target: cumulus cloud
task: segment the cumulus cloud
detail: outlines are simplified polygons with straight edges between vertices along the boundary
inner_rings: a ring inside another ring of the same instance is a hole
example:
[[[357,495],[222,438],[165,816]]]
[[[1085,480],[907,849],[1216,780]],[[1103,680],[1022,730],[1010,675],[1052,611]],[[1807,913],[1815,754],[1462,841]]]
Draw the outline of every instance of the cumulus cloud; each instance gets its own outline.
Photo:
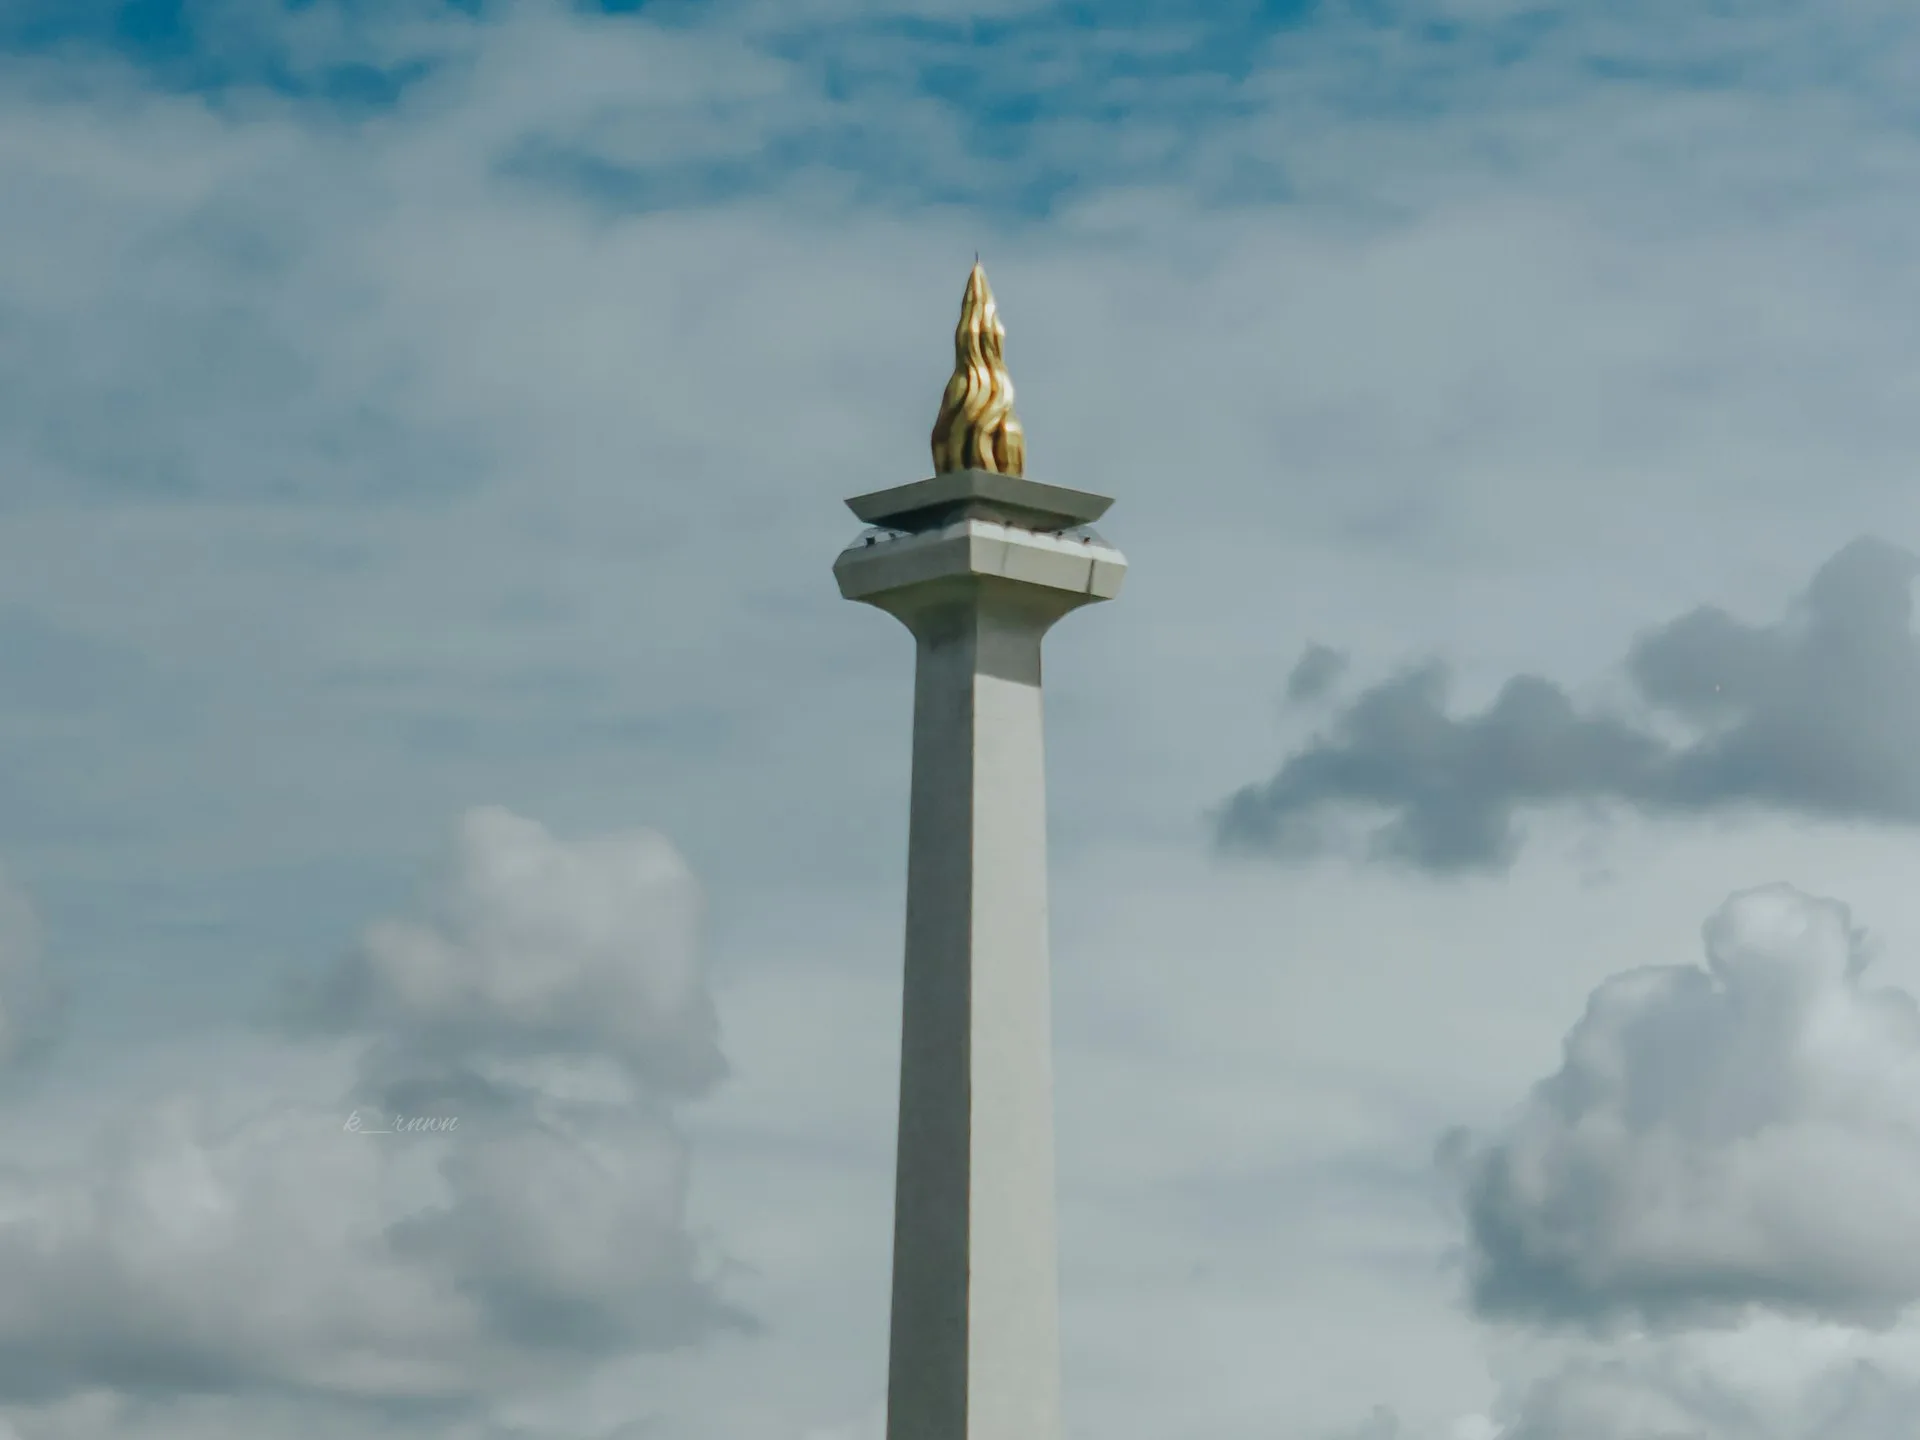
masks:
[[[695,883],[671,845],[652,834],[566,843],[505,810],[469,813],[420,918],[381,921],[313,998],[344,1037],[336,1106],[275,1094],[236,1119],[221,1117],[217,1094],[166,1098],[64,1170],[0,1175],[0,1400],[47,1404],[98,1390],[139,1397],[239,1394],[301,1396],[340,1403],[456,1406],[615,1352],[685,1343],[732,1318],[707,1282],[683,1221],[688,1151],[665,1105],[716,1077],[721,1067],[696,936]]]
[[[496,807],[472,810],[461,820],[452,853],[416,917],[380,921],[312,994],[307,1018],[327,1027],[375,1031],[413,1056],[458,1060],[475,1055],[579,1055],[611,1057],[654,1091],[676,1095],[700,1093],[724,1074],[715,1015],[698,957],[701,895],[688,867],[665,837],[643,831],[568,844],[557,840],[543,826]]]
[[[1638,718],[1582,711],[1559,685],[1540,676],[1518,675],[1479,714],[1449,714],[1449,668],[1434,662],[1400,673],[1358,695],[1325,732],[1286,760],[1272,780],[1236,792],[1217,818],[1217,837],[1225,848],[1286,856],[1316,853],[1336,842],[1328,820],[1343,811],[1371,810],[1390,817],[1371,834],[1370,854],[1438,873],[1504,869],[1520,848],[1516,812],[1527,806],[1610,801],[1654,813],[1699,813],[1762,807],[1809,816],[1920,824],[1920,754],[1909,738],[1920,731],[1920,655],[1911,626],[1914,555],[1878,540],[1861,538],[1824,563],[1789,614],[1775,624],[1748,624],[1715,607],[1702,607],[1638,638],[1625,660],[1626,675],[1646,707],[1688,732],[1675,743]]]
[[[1531,1384],[1518,1398],[1508,1422],[1495,1432],[1499,1440],[1906,1440],[1913,1435],[1920,1389],[1911,1378],[1865,1360],[1839,1365],[1786,1388],[1759,1384],[1694,1363],[1682,1353],[1667,1352],[1648,1360],[1582,1358]]]
[[[1888,1340],[1778,1320],[1729,1334],[1639,1338],[1629,1343],[1550,1349],[1510,1368],[1488,1413],[1468,1414],[1443,1423],[1406,1424],[1390,1409],[1378,1406],[1370,1419],[1326,1440],[1911,1440],[1920,1410],[1920,1377],[1911,1334]]]
[[[1638,968],[1597,988],[1565,1044],[1561,1069],[1536,1087],[1508,1128],[1484,1142],[1453,1136],[1448,1158],[1460,1167],[1468,1224],[1468,1270],[1474,1307],[1482,1316],[1553,1322],[1715,1322],[1762,1310],[1884,1324],[1920,1297],[1920,1006],[1907,993],[1866,983],[1867,948],[1844,905],[1777,885],[1734,895],[1704,926],[1706,965]]]
[[[41,1399],[98,1387],[145,1391],[281,1388],[407,1399],[442,1398],[471,1386],[471,1352],[481,1328],[478,1308],[422,1271],[394,1263],[382,1194],[388,1168],[406,1157],[370,1138],[344,1134],[338,1115],[279,1111],[222,1133],[211,1133],[199,1106],[176,1100],[130,1123],[68,1174],[9,1175],[0,1202],[0,1392],[10,1399]]]
[[[446,1203],[399,1220],[389,1233],[398,1254],[424,1267],[481,1308],[496,1338],[529,1351],[603,1353],[638,1345],[668,1346],[690,1337],[720,1313],[697,1277],[691,1243],[682,1228],[687,1157],[684,1142],[655,1116],[641,1109],[577,1104],[547,1107],[534,1123],[514,1124],[451,1144],[441,1168],[448,1194]]]

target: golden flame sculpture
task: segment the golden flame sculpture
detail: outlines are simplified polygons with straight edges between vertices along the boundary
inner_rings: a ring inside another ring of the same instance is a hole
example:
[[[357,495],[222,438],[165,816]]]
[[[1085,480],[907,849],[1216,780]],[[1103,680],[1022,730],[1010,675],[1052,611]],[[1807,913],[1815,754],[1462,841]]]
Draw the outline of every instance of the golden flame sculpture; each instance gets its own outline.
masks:
[[[935,474],[974,468],[1013,476],[1024,475],[1024,434],[1013,410],[1014,388],[1002,358],[1005,334],[984,270],[976,258],[967,282],[955,336],[956,367],[947,385],[930,440]]]

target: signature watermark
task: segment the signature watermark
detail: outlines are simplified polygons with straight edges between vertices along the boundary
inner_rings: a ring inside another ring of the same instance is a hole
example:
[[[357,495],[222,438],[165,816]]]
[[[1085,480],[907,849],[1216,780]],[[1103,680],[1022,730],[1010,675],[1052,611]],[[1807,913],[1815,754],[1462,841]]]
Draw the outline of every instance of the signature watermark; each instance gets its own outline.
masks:
[[[386,1123],[380,1124],[382,1117],[375,1115],[369,1118],[356,1108],[347,1116],[343,1124],[343,1131],[352,1134],[383,1135],[408,1134],[447,1134],[457,1130],[459,1120],[458,1116],[409,1116],[397,1113],[384,1118]]]

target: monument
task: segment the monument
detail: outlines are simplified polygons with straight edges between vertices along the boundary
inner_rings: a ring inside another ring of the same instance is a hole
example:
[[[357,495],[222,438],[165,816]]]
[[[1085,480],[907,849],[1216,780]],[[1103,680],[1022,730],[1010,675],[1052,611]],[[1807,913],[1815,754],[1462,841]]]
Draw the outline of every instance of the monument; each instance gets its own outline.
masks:
[[[887,610],[917,641],[887,1422],[887,1440],[1056,1440],[1061,1435],[1041,648],[1047,629],[1072,609],[1117,595],[1127,562],[1087,527],[1110,507],[1109,498],[1025,479],[1024,442],[1002,353],[1005,332],[978,261],[968,279],[955,339],[956,361],[932,434],[933,477],[846,501],[871,528],[841,554],[833,567],[843,596]]]

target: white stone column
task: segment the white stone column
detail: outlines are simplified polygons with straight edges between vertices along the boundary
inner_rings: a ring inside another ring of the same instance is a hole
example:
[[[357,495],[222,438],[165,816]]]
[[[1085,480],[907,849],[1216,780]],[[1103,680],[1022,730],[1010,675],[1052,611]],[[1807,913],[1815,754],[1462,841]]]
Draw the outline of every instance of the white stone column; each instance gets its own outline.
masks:
[[[1088,531],[1062,530],[1106,509],[1105,498],[969,470],[849,502],[859,515],[895,527],[850,546],[835,566],[843,594],[887,610],[909,627],[917,643],[888,1410],[888,1440],[1058,1440],[1060,1412],[1041,638],[1070,609],[1117,594],[1126,561]]]

